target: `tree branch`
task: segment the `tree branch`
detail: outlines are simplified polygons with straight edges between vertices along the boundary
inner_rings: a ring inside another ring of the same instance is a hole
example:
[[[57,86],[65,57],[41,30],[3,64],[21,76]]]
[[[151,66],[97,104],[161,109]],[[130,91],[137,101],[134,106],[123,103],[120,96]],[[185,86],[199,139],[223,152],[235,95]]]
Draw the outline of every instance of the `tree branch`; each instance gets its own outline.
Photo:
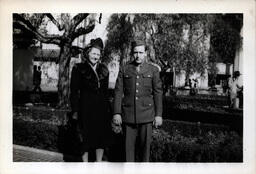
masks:
[[[25,19],[20,15],[16,13],[14,13],[13,16],[13,21],[14,23],[18,21],[19,21],[23,23],[28,27],[33,30],[37,30],[36,29],[29,21]]]
[[[19,27],[19,28],[24,29],[32,33],[36,38],[38,40],[41,42],[46,43],[50,43],[59,45],[61,42],[61,37],[57,35],[45,36],[38,32],[36,28],[27,20],[23,18],[23,17],[18,14],[13,14],[13,20],[14,26]]]
[[[73,24],[73,28],[72,26],[73,30],[74,31],[77,26],[78,25],[86,18],[88,17],[89,13],[80,13],[75,16],[73,18],[71,22]]]
[[[53,14],[47,13],[45,15],[58,27],[59,31],[63,30],[64,28],[63,24],[62,27],[57,20],[51,15]]]
[[[82,35],[92,32],[95,27],[95,24],[93,23],[89,25],[85,28],[83,27],[81,27],[77,29],[76,30],[71,36],[72,41],[73,40],[81,35]]]
[[[100,13],[99,20],[99,24],[101,24],[102,14],[103,13]]]
[[[72,46],[71,49],[71,57],[74,57],[83,52],[83,48],[76,46]]]
[[[194,43],[198,42],[199,40],[205,36],[205,34],[201,34],[195,41]]]

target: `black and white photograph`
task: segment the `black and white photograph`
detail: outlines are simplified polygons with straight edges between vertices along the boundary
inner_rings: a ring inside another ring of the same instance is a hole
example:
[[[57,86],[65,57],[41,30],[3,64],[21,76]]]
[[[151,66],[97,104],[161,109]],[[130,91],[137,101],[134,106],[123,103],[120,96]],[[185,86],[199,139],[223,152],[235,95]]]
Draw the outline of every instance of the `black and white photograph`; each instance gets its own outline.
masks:
[[[243,56],[242,52],[243,14],[149,14],[145,13],[133,14],[122,13],[118,14],[93,14],[81,13],[73,15],[68,13],[55,14],[31,13],[13,13],[13,138],[14,148],[13,161],[80,161],[153,162],[243,162],[243,81]],[[56,153],[56,159],[51,155],[47,158],[48,151]],[[36,153],[34,149],[43,150]]]
[[[100,167],[106,165],[138,165],[153,166],[159,164],[163,166],[196,165],[215,165],[242,166],[248,163],[248,150],[255,147],[248,146],[248,133],[255,130],[254,125],[247,125],[253,115],[247,109],[255,99],[251,99],[248,79],[253,78],[255,74],[248,74],[248,56],[246,45],[248,21],[245,11],[225,12],[149,12],[98,12],[84,11],[76,13],[67,11],[47,13],[39,11],[18,10],[9,13],[11,28],[11,68],[10,115],[10,154],[12,164],[42,164],[85,165],[96,165]],[[252,172],[248,168],[247,173]]]

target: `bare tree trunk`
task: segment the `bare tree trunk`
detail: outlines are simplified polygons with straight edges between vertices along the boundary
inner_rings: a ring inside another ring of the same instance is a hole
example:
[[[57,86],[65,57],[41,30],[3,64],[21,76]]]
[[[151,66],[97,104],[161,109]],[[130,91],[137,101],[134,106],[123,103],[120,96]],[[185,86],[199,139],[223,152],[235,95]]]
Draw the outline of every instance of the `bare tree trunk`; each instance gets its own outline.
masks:
[[[70,75],[69,63],[71,58],[71,54],[70,50],[71,48],[67,45],[66,45],[62,47],[61,53],[59,61],[59,75],[58,88],[59,106],[59,107],[64,108],[68,108],[69,106],[69,86],[70,82],[69,73]]]
[[[189,36],[188,40],[189,38],[188,42],[187,49],[190,50],[193,44],[193,26],[191,25],[189,25],[189,31],[188,33],[189,35],[188,38]],[[191,68],[192,68],[191,65],[191,61],[193,60],[189,60],[186,66],[186,70],[185,83],[189,81],[190,75],[192,75]],[[187,56],[186,59],[189,59]]]

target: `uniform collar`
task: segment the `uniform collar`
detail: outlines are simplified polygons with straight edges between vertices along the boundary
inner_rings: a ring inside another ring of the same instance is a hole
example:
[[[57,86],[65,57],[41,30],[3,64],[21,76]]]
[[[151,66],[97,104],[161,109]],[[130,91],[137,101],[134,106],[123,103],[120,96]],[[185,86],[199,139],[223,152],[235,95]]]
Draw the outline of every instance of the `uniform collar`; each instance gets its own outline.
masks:
[[[147,65],[147,62],[145,61],[141,64],[138,65],[138,63],[137,65],[135,61],[132,61],[131,64],[133,65],[134,71],[135,72],[140,73],[138,74],[143,74],[146,70],[147,72],[147,67],[146,69]],[[136,71],[136,67],[139,66],[140,66],[140,71],[138,72]]]

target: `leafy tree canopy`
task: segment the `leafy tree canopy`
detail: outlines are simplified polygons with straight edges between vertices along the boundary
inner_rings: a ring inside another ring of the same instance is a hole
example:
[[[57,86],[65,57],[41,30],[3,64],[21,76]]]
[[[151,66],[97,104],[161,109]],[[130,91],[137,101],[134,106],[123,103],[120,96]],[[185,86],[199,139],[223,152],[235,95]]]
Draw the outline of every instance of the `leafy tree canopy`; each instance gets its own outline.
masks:
[[[163,68],[166,66],[163,62],[167,60],[169,67],[175,67],[177,72],[186,71],[187,77],[192,73],[197,72],[204,74],[206,69],[216,73],[216,68],[210,67],[215,65],[216,62],[230,62],[234,59],[235,51],[241,44],[240,30],[242,26],[242,15],[238,14],[120,14],[114,14],[111,18],[108,28],[108,39],[107,43],[111,47],[105,46],[109,50],[105,53],[108,53],[114,50],[119,50],[125,52],[122,59],[127,59],[128,54],[126,53],[132,39],[138,37],[145,39],[149,48],[149,57],[151,60],[161,64]]]
[[[224,14],[220,15],[214,15],[214,19],[213,17],[212,20],[210,31],[211,39],[211,47],[209,60],[212,62],[216,62],[233,63],[236,51],[236,50],[240,48],[242,43],[242,38],[240,34],[241,29],[243,24],[243,15],[241,14]]]

